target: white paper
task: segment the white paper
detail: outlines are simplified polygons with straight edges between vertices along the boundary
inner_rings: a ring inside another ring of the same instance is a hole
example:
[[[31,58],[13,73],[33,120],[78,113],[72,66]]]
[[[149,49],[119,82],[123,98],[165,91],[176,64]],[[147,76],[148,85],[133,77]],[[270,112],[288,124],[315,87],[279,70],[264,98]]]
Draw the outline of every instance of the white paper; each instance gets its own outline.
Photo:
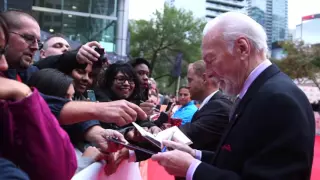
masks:
[[[143,128],[134,122],[131,123],[135,126],[135,127],[140,133],[142,136],[149,136],[154,138],[156,137],[152,134],[143,129]]]
[[[174,126],[164,130],[157,134],[156,139],[161,142],[164,140],[168,140],[172,135],[173,134],[172,140],[174,139],[181,143],[188,145],[192,144],[192,142],[180,129],[176,126]]]
[[[96,162],[92,164],[75,175],[72,179],[73,180],[142,180],[142,179],[138,163],[130,162],[126,161],[122,161],[117,170],[115,173],[109,176],[106,176],[104,172],[104,163],[100,162]]]
[[[160,132],[155,136],[152,134],[146,131],[140,126],[134,122],[132,122],[132,123],[141,134],[141,135],[145,137],[148,136],[155,139],[156,140],[162,143],[163,140],[168,140],[172,135],[173,133],[173,137],[171,137],[181,143],[189,145],[193,143],[180,129],[176,126],[171,127]]]

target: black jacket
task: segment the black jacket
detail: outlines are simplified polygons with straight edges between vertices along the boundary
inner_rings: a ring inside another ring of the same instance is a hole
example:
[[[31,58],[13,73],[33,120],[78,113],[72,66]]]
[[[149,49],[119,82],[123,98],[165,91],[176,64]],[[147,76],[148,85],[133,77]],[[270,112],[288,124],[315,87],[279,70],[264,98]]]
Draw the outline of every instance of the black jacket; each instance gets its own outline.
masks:
[[[85,68],[86,65],[80,64],[77,62],[76,57],[77,51],[70,51],[72,52],[67,52],[61,55],[47,57],[37,62],[33,65],[24,70],[18,71],[15,69],[9,69],[6,71],[4,73],[6,77],[16,80],[17,74],[19,75],[23,83],[27,83],[27,82],[34,72],[36,72],[40,69],[50,68],[57,69],[62,72],[67,74],[71,73],[73,69],[78,68]]]
[[[66,52],[63,54],[54,56],[50,56],[40,60],[34,64],[37,68],[41,69],[50,68],[57,69],[62,72],[66,74],[70,74],[71,73],[73,69],[77,69],[79,68],[83,69],[86,68],[87,64],[79,64],[76,58],[77,50],[72,51]]]
[[[194,180],[263,180],[309,180],[312,166],[315,134],[315,121],[313,112],[310,103],[305,95],[294,83],[288,76],[284,74],[274,65],[272,65],[259,75],[249,88],[237,107],[225,134],[223,136],[215,154],[206,152],[202,154],[202,162],[197,168],[193,176]]]
[[[191,147],[195,149],[207,150],[212,151],[216,151],[216,148],[229,122],[229,115],[230,109],[233,103],[229,100],[227,96],[223,95],[224,94],[219,91],[218,90],[204,106],[193,115],[191,122],[183,125],[179,127],[181,131],[185,134],[191,139],[193,143]]]

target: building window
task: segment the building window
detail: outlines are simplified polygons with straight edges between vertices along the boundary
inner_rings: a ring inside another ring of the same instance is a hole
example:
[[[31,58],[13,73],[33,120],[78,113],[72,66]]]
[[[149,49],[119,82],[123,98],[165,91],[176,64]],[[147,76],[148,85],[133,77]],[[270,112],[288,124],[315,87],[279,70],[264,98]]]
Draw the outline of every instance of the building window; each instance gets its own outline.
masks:
[[[52,4],[47,2],[46,4],[45,2],[45,7],[49,8],[53,8],[53,5]]]
[[[116,23],[116,21],[91,17],[87,17],[72,15],[55,13],[38,11],[33,11],[32,13],[39,23],[41,30],[47,33],[60,33],[64,35],[71,40],[82,44],[91,41],[97,41],[101,43],[105,47],[106,51],[110,52],[114,52],[115,50]]]
[[[91,1],[94,6],[91,6],[91,13],[94,14],[104,15],[111,16],[116,16],[117,2],[117,0],[91,0]]]
[[[44,18],[45,21],[51,21],[52,16],[50,15],[45,15]]]
[[[55,15],[54,17],[54,21],[62,21],[62,16],[60,15]]]
[[[101,15],[112,16],[116,16],[116,10],[117,0],[62,0],[63,2],[63,10],[73,11],[80,12],[96,14]]]
[[[91,1],[89,0],[63,0],[63,10],[75,11],[79,12],[90,13]]]
[[[57,8],[58,5],[60,5],[60,8],[58,9],[61,9],[61,2],[63,1],[59,0],[33,0],[33,6],[36,6],[50,8]]]

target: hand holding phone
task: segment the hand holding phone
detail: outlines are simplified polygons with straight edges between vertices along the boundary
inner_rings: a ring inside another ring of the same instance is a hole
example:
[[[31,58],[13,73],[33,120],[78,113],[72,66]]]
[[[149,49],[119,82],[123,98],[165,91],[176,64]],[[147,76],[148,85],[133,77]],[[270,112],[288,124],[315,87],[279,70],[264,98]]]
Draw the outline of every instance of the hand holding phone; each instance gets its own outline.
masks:
[[[165,112],[168,112],[170,110],[173,103],[174,102],[169,102],[166,108]]]
[[[87,97],[90,101],[95,102],[96,102],[96,98],[95,93],[93,90],[87,90]]]
[[[104,48],[98,48],[97,46],[94,50],[99,53],[100,57],[99,56],[98,61],[94,62],[93,65],[95,67],[100,67],[107,61],[107,57],[105,56],[105,52]]]
[[[129,148],[127,149],[136,150],[152,155],[157,154],[156,152],[151,151],[147,149],[142,148],[128,143],[123,142],[116,138],[112,137],[108,138],[107,140],[115,143],[120,144],[123,146]]]

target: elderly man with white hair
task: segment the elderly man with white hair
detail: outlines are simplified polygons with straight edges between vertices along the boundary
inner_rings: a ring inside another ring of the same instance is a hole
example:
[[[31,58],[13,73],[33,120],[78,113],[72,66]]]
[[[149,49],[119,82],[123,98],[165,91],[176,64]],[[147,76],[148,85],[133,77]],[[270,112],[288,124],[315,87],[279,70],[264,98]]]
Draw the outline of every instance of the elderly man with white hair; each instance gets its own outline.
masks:
[[[315,122],[313,112],[306,96],[292,81],[288,76],[283,73],[267,59],[266,55],[268,51],[266,33],[260,25],[248,16],[240,13],[229,12],[221,15],[212,20],[205,26],[202,47],[203,58],[206,62],[207,74],[220,82],[221,89],[227,94],[237,96],[235,106],[230,116],[229,126],[221,139],[216,152],[208,152],[196,150],[181,144],[165,140],[163,144],[176,150],[154,155],[152,159],[158,161],[170,174],[181,177],[186,177],[187,180],[242,180],[309,180],[312,167],[315,131]]]

